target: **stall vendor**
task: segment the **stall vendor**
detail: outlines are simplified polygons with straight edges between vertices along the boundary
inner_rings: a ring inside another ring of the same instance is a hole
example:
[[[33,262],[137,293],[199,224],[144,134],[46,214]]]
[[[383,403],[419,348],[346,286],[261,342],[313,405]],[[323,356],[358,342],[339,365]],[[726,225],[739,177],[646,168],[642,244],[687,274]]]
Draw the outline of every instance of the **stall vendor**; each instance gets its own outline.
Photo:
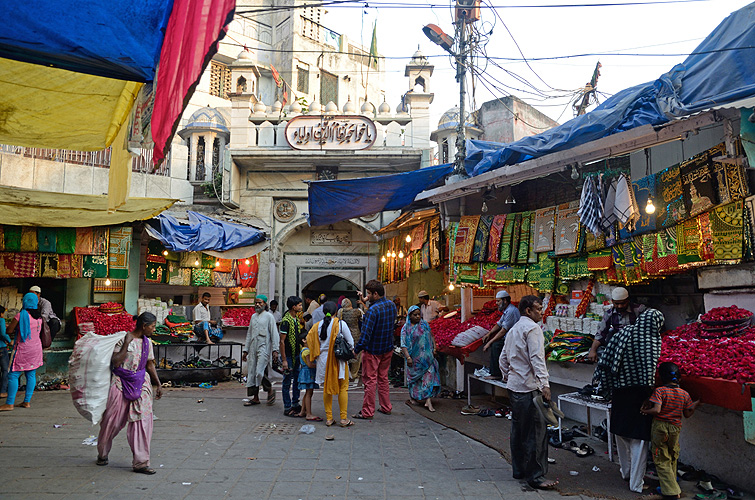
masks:
[[[61,322],[53,310],[50,301],[41,296],[41,288],[38,286],[32,286],[28,291],[36,294],[38,298],[40,312],[43,319],[48,325],[50,329],[51,338],[54,339],[56,335],[61,329]]]
[[[447,308],[435,300],[431,300],[429,294],[424,289],[418,293],[419,304],[418,305],[420,308],[422,319],[429,323],[431,321],[437,318],[440,312],[447,311]]]
[[[211,297],[210,293],[206,292],[202,294],[200,303],[194,308],[193,312],[194,334],[198,337],[199,341],[203,341],[208,344],[213,344],[211,337],[215,337],[218,341],[223,336],[215,321],[211,319],[209,305]]]
[[[499,359],[504,345],[506,333],[520,320],[520,313],[518,309],[511,304],[511,298],[508,292],[504,290],[499,290],[496,295],[496,301],[498,308],[503,314],[498,321],[483,338],[483,351],[490,349],[490,375],[484,378],[491,380],[501,380],[502,376],[499,365]]]
[[[635,304],[630,302],[628,292],[625,288],[617,287],[612,290],[612,308],[605,312],[597,333],[590,349],[587,359],[592,362],[596,362],[598,358],[598,350],[601,346],[605,347],[612,336],[626,326],[634,324],[638,316],[646,309],[644,305]]]

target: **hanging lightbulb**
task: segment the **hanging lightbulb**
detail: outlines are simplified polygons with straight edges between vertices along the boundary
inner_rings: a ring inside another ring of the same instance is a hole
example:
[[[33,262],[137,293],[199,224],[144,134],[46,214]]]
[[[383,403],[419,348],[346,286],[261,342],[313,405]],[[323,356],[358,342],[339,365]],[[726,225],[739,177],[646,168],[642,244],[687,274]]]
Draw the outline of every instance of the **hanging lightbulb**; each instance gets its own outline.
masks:
[[[220,266],[220,262],[218,261],[215,262],[215,267],[219,267]]]
[[[384,255],[381,259],[381,262],[385,263],[387,259],[386,258]]]
[[[576,164],[572,166],[572,171],[570,176],[572,180],[578,180],[580,176],[579,172],[577,168],[577,164]]]
[[[407,235],[405,239],[407,243],[411,243],[412,240],[411,235],[407,234]]]
[[[487,213],[488,211],[488,207],[486,203],[486,201],[483,201],[481,208],[482,213]]]
[[[398,255],[398,257],[403,259],[404,258],[404,254],[403,251],[400,251]]]
[[[164,256],[168,256],[168,251],[166,250],[164,250],[163,253]]]
[[[645,212],[648,214],[652,214],[655,212],[656,208],[654,205],[651,197],[648,197],[647,204],[645,208]]]
[[[239,292],[239,296],[243,295],[243,290],[240,289]]]
[[[248,259],[246,259],[245,262],[246,265],[249,265],[250,264],[250,260]]]
[[[199,266],[200,264],[199,260],[197,258],[194,263],[195,266]]]
[[[455,289],[455,285],[452,283],[450,283],[448,287],[449,290],[452,291]]]
[[[110,286],[111,284],[111,280],[108,278],[106,278],[105,282],[105,286]]]

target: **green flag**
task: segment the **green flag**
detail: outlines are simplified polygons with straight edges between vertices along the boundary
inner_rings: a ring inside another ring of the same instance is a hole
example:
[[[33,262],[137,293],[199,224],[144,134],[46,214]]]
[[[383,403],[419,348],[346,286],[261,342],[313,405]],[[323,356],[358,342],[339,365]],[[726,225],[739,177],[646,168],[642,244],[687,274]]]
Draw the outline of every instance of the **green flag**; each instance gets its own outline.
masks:
[[[376,68],[378,68],[378,59],[377,42],[376,25],[376,21],[375,21],[373,29],[372,39],[369,54],[370,58],[369,59],[368,66],[372,66],[373,60]]]

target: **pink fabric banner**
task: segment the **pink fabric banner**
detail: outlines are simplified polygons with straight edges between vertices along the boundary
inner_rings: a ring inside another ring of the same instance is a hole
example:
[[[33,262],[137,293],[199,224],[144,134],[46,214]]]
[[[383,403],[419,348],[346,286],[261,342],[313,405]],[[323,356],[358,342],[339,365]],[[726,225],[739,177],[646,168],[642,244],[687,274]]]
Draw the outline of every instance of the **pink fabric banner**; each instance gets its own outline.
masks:
[[[161,51],[151,128],[152,137],[155,144],[153,160],[156,166],[164,159],[171,138],[174,134],[180,120],[181,115],[202,75],[204,69],[217,51],[217,44],[225,34],[228,24],[232,21],[236,0],[174,0],[173,8],[168,23]]]

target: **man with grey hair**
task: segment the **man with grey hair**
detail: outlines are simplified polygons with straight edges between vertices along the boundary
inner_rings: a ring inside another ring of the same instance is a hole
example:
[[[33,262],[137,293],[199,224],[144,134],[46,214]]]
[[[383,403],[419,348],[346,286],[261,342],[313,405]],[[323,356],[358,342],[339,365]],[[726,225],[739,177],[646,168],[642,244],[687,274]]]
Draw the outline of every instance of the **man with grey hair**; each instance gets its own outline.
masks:
[[[503,314],[498,321],[483,338],[483,351],[490,349],[490,375],[484,378],[491,380],[501,380],[502,376],[499,366],[499,359],[504,345],[506,333],[520,320],[520,313],[518,309],[511,304],[511,298],[508,292],[504,290],[501,290],[496,293],[496,301],[498,308]]]
[[[250,321],[245,342],[245,346],[242,355],[242,361],[248,362],[247,389],[247,396],[252,398],[243,405],[248,406],[260,404],[259,395],[260,385],[268,393],[267,403],[270,407],[275,401],[275,392],[267,376],[270,361],[276,362],[279,354],[280,337],[273,314],[269,312],[267,303],[268,297],[262,294],[258,294],[255,299],[255,312]]]
[[[596,362],[598,358],[598,349],[606,346],[612,336],[626,326],[634,324],[640,314],[646,309],[644,305],[635,304],[630,302],[628,291],[622,287],[617,287],[612,290],[611,296],[613,305],[609,310],[605,312],[587,357],[590,362]]]

